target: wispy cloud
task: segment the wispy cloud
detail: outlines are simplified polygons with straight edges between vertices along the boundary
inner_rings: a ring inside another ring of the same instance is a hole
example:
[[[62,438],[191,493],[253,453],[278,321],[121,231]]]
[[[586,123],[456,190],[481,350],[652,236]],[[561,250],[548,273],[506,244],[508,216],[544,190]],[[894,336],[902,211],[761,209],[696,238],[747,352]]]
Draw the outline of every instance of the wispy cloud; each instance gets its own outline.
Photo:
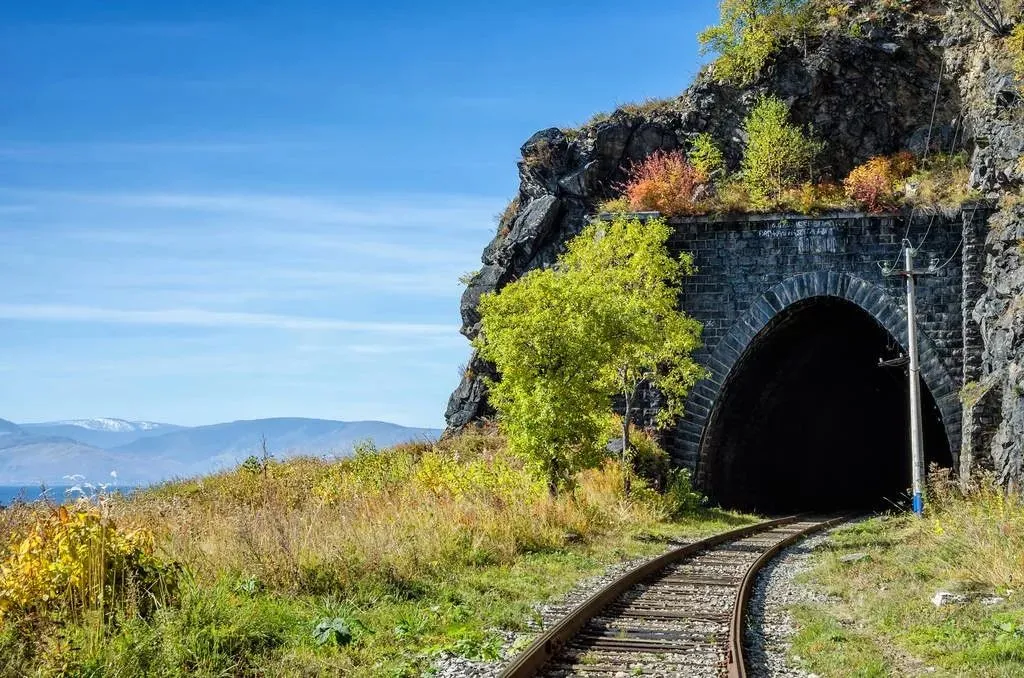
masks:
[[[387,226],[417,228],[428,226],[453,226],[460,227],[485,225],[504,201],[485,197],[435,194],[417,194],[332,197],[267,193],[111,192],[77,192],[5,188],[0,192],[23,199],[32,199],[42,202],[101,206],[111,208],[209,213],[304,224],[327,224],[372,227]]]
[[[339,331],[410,335],[433,335],[454,333],[455,328],[449,325],[426,323],[404,323],[357,321],[340,319],[255,313],[213,311],[201,309],[128,310],[98,307],[42,304],[0,304],[0,318],[10,320],[106,323],[111,324],[213,327],[269,328],[287,330]]]
[[[77,161],[108,161],[137,160],[145,156],[177,154],[181,155],[236,154],[294,149],[293,145],[273,143],[182,140],[151,142],[98,141],[92,142],[54,143],[0,141],[0,158],[13,161],[43,163]]]

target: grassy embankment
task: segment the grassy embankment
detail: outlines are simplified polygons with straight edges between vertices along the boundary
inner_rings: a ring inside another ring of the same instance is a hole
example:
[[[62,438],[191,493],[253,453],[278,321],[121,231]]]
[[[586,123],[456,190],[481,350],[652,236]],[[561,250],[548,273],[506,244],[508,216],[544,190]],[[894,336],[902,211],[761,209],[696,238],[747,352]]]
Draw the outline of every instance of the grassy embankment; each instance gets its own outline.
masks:
[[[295,675],[420,675],[443,650],[479,659],[493,656],[501,643],[493,629],[521,629],[531,618],[531,604],[555,596],[614,561],[661,551],[669,539],[716,532],[747,521],[744,517],[692,508],[692,494],[660,495],[644,488],[623,499],[620,469],[613,463],[579,475],[575,489],[554,499],[494,435],[476,434],[435,446],[419,443],[381,452],[366,451],[349,460],[250,461],[237,471],[163,485],[130,498],[106,497],[99,510],[76,509],[66,512],[30,504],[0,514],[0,675],[178,676]]]
[[[989,678],[1024,676],[1024,500],[1020,495],[1007,495],[982,481],[966,496],[946,478],[932,478],[930,503],[923,521],[908,515],[881,517],[840,529],[814,560],[814,568],[801,579],[829,596],[828,603],[798,606],[793,610],[799,629],[792,649],[800,664],[822,676],[973,676]],[[930,601],[939,590],[962,595],[964,601],[936,606]]]

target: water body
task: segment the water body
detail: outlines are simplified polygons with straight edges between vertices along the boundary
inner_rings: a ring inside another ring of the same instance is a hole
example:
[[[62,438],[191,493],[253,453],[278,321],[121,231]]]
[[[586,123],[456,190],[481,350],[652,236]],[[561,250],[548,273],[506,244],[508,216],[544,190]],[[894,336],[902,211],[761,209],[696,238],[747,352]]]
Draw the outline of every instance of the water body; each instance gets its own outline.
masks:
[[[43,497],[43,489],[39,486],[0,486],[0,505],[7,506],[16,500],[29,501],[34,501]],[[55,503],[61,503],[79,498],[83,495],[77,491],[69,492],[70,486],[48,486],[45,490],[45,495],[47,499]],[[107,487],[107,492],[120,492],[126,494],[138,488],[132,486]]]

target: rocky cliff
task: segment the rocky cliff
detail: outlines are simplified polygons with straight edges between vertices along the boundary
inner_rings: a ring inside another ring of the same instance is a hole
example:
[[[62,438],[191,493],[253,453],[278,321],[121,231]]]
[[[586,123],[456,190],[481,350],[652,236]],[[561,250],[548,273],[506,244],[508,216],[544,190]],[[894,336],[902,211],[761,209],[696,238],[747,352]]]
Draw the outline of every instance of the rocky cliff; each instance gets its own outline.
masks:
[[[761,94],[772,93],[788,101],[793,119],[810,128],[826,145],[817,172],[840,179],[853,167],[872,156],[905,149],[966,150],[972,153],[972,184],[993,198],[1016,190],[1021,178],[1020,158],[1024,140],[1019,91],[1009,61],[1000,54],[1001,41],[982,29],[966,14],[937,2],[909,2],[894,10],[890,3],[847,2],[853,20],[776,54],[755,82],[743,88],[717,83],[712,69],[705,69],[683,95],[666,101],[620,108],[575,130],[547,129],[534,134],[521,148],[519,191],[500,222],[497,236],[484,248],[481,270],[471,278],[461,301],[462,333],[472,339],[480,329],[476,306],[482,294],[496,290],[531,269],[552,264],[566,241],[580,231],[599,202],[615,195],[630,166],[657,150],[686,149],[694,136],[708,131],[721,143],[730,169],[738,167],[744,141],[742,121]],[[1020,477],[1024,418],[1020,387],[1024,329],[1021,207],[998,213],[988,239],[985,266],[986,288],[975,311],[986,347],[979,377],[999,386],[1000,410],[976,424],[992,464],[1008,477]],[[492,367],[474,355],[448,405],[445,419],[453,430],[489,414],[482,376],[494,376]]]

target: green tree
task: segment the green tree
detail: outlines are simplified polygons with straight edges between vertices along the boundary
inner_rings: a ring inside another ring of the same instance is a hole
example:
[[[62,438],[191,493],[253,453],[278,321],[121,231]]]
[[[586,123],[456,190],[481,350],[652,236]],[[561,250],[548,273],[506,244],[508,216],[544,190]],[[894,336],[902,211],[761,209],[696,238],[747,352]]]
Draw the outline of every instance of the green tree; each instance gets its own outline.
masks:
[[[601,348],[590,343],[590,338],[597,333],[596,318],[580,306],[589,300],[580,297],[580,290],[564,272],[556,269],[533,270],[495,294],[483,295],[479,304],[483,330],[475,342],[482,357],[494,363],[501,375],[500,381],[488,381],[490,403],[499,414],[499,424],[513,452],[529,460],[535,471],[546,479],[553,494],[579,470],[596,464],[603,453],[603,443],[612,424],[604,395],[599,389],[594,376],[600,369]]]
[[[712,135],[705,132],[696,136],[693,141],[687,157],[693,166],[710,180],[719,180],[725,177],[725,163],[723,154]]]
[[[747,142],[741,166],[743,180],[756,203],[763,206],[778,203],[784,191],[802,181],[812,179],[812,164],[822,147],[820,143],[804,134],[800,127],[790,123],[788,106],[775,96],[765,96],[760,99],[744,121]]]
[[[715,62],[715,75],[719,80],[740,85],[747,84],[758,75],[770,57],[785,44],[801,36],[805,37],[815,24],[812,8],[808,0],[720,0],[720,23],[704,30],[697,36],[704,53],[715,53],[719,55]]]
[[[569,243],[566,253],[552,269],[533,271],[496,293],[481,298],[482,332],[476,343],[483,357],[495,363],[502,380],[490,383],[490,397],[511,448],[532,461],[554,492],[577,471],[598,461],[611,429],[616,398],[625,404],[622,420],[623,456],[628,463],[630,451],[629,439],[637,396],[646,384],[660,389],[664,402],[658,424],[667,424],[680,414],[686,393],[704,373],[689,356],[699,344],[701,325],[677,309],[678,286],[693,269],[690,256],[672,257],[665,246],[671,229],[661,220],[641,221],[620,216],[609,222],[594,222]]]
[[[706,372],[691,359],[692,352],[700,346],[701,324],[678,309],[678,290],[685,276],[694,273],[692,255],[671,256],[666,246],[671,230],[665,221],[618,218],[610,222],[593,224],[571,243],[563,260],[567,272],[589,286],[590,305],[597,317],[598,338],[595,342],[605,347],[606,354],[601,357],[600,387],[610,400],[615,397],[622,403],[621,438],[626,492],[630,487],[630,434],[636,412],[637,400],[645,387],[655,387],[661,396],[657,424],[666,427],[682,414],[685,398],[691,388]]]

